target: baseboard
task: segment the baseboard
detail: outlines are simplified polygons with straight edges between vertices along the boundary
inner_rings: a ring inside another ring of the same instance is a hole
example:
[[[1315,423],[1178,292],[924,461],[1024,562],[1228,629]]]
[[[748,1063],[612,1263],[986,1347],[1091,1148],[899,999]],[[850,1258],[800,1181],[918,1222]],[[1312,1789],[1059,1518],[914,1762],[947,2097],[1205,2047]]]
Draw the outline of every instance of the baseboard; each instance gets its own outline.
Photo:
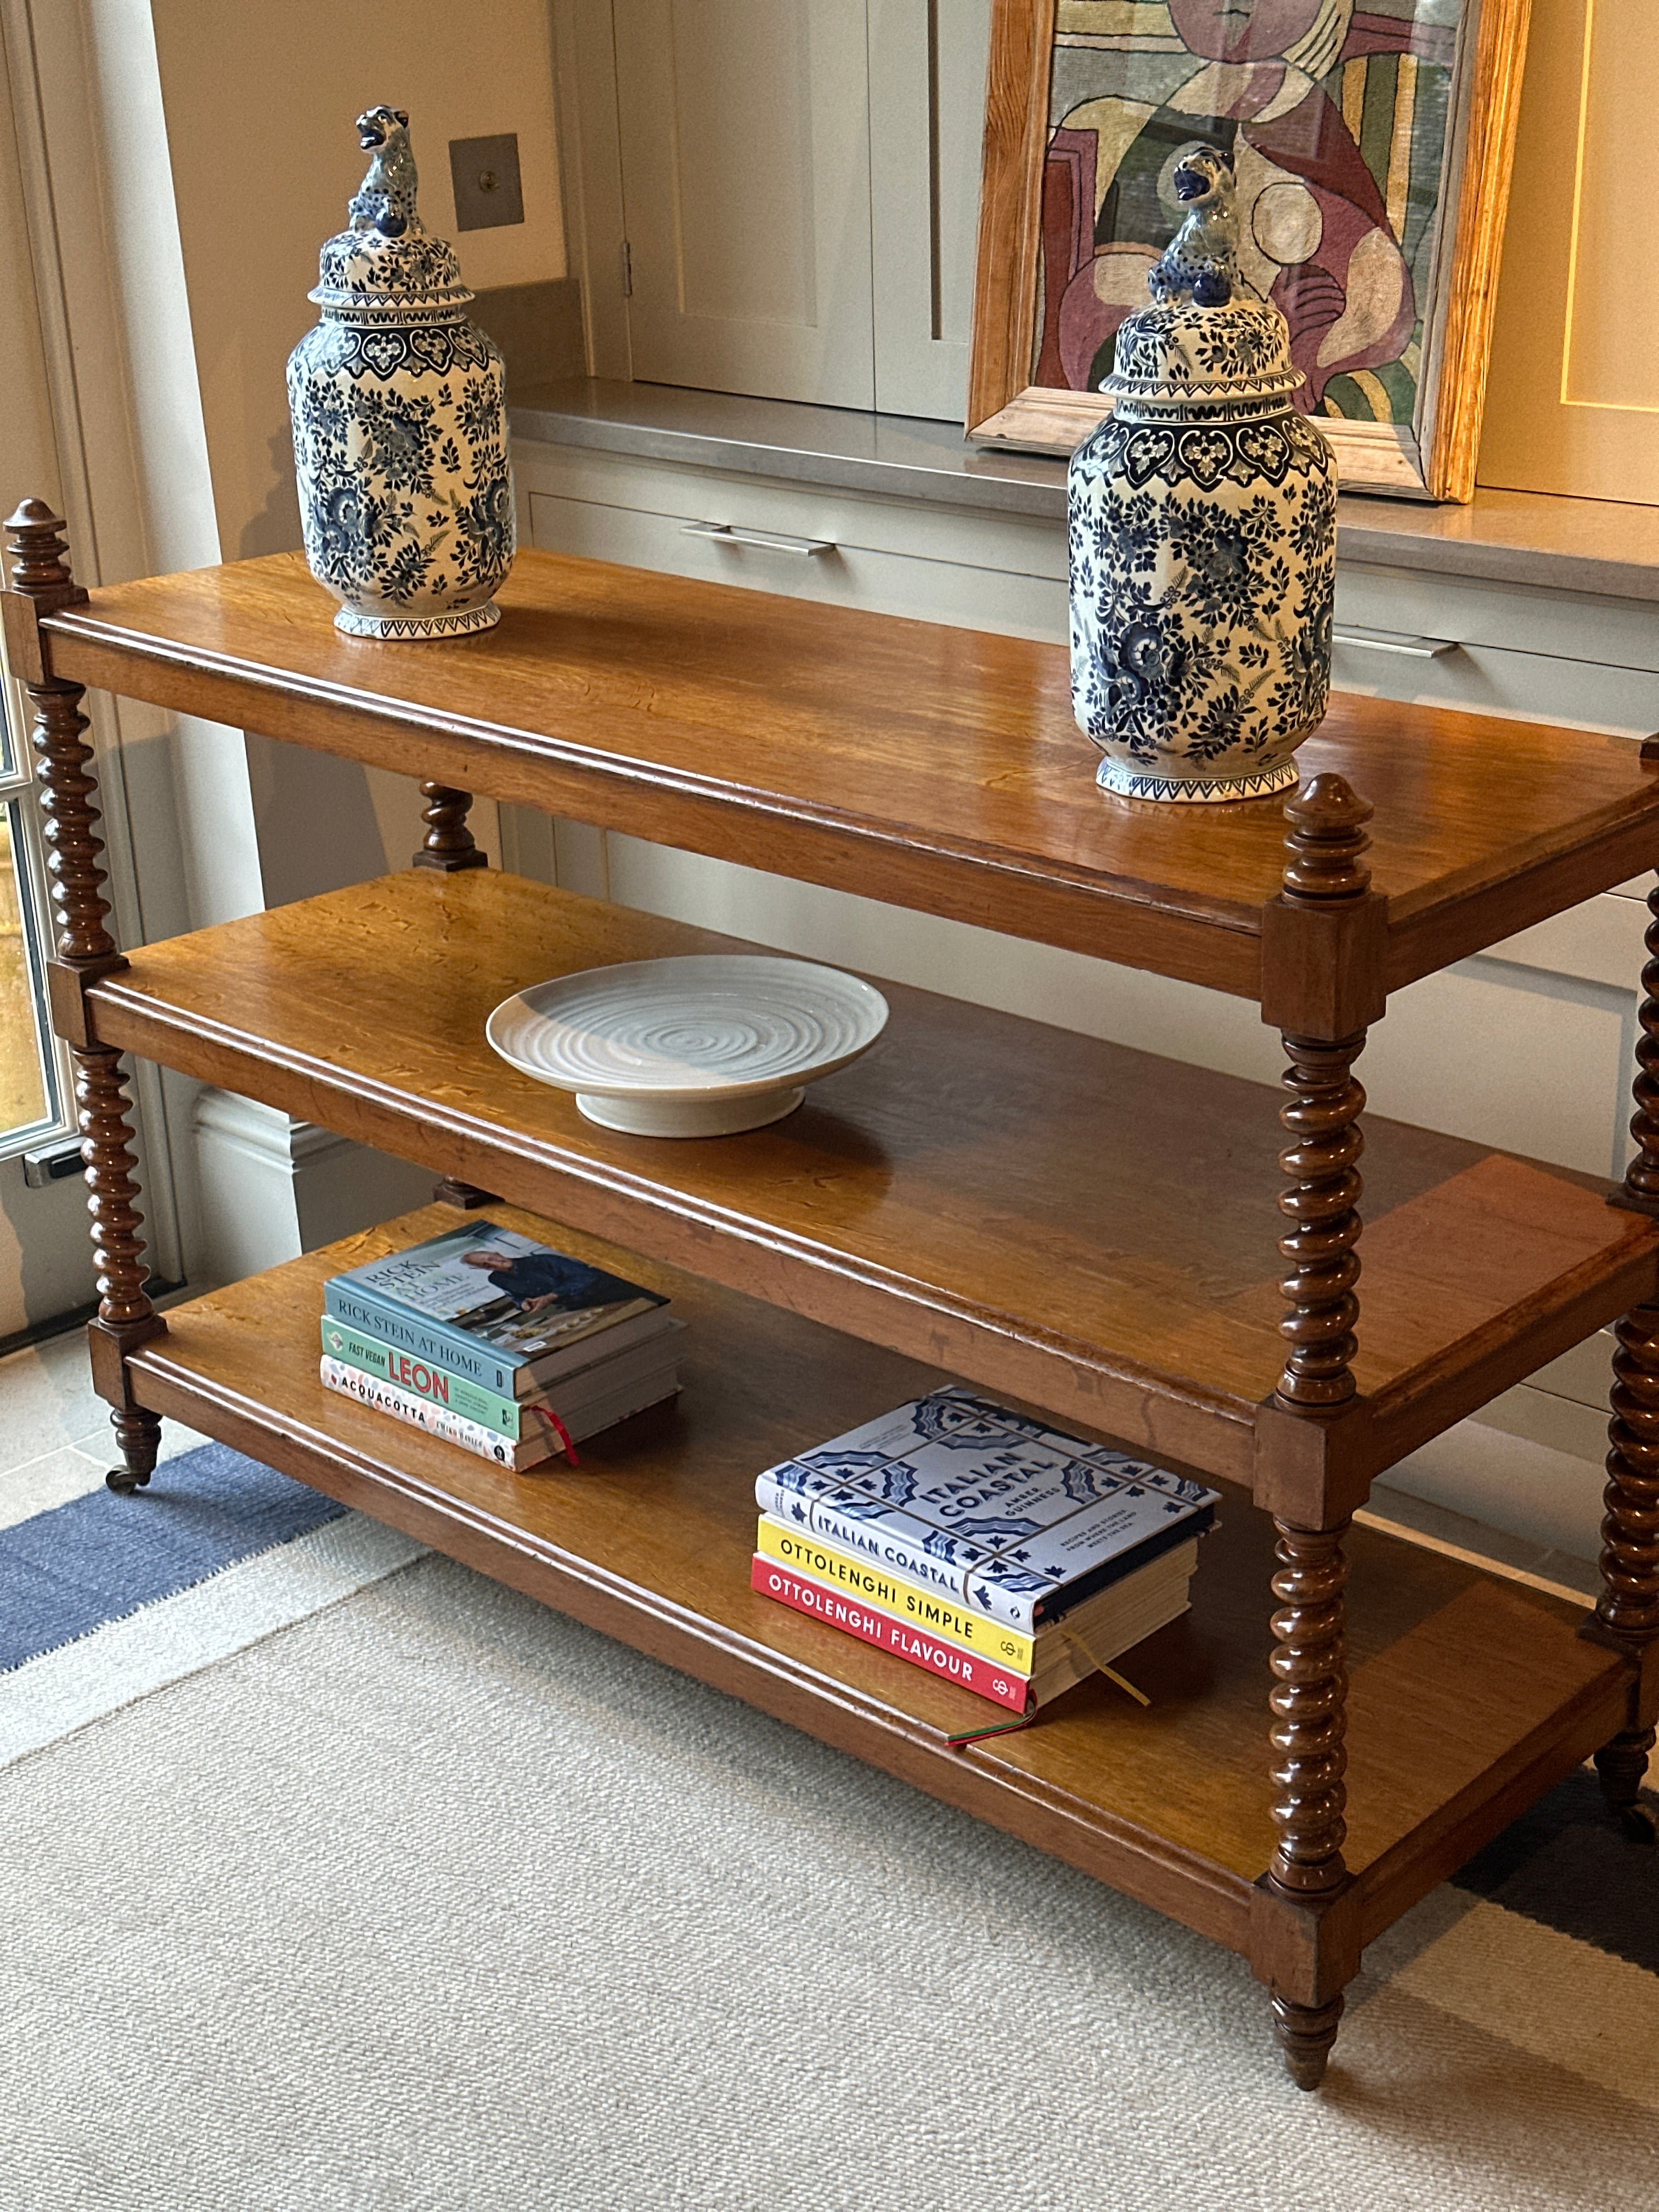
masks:
[[[192,1281],[204,1285],[241,1279],[427,1201],[434,1179],[431,1172],[310,1124],[293,1121],[281,1111],[222,1091],[207,1089],[197,1099],[191,1119],[200,1188],[199,1247],[191,1270]]]

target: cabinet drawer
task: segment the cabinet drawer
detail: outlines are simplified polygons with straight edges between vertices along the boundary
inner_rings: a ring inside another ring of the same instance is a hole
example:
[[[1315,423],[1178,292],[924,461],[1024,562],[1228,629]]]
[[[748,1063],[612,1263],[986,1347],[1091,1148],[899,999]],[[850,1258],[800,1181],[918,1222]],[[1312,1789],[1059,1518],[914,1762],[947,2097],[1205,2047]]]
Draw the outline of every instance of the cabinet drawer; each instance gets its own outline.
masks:
[[[1645,736],[1659,727],[1659,626],[1653,609],[1640,603],[1509,588],[1339,564],[1337,592],[1338,630],[1362,629],[1403,640],[1450,641],[1455,649],[1429,659],[1374,646],[1338,645],[1333,674],[1340,688],[1408,702],[1460,706],[1473,711]]]
[[[1556,592],[1532,586],[1378,567],[1339,559],[1339,613],[1347,620],[1371,626],[1600,666],[1659,672],[1659,608],[1648,602],[1579,592]]]
[[[1474,713],[1607,731],[1639,739],[1659,727],[1659,677],[1644,669],[1607,665],[1538,653],[1470,643],[1428,660],[1389,650],[1337,644],[1332,677],[1340,690],[1417,703],[1462,707]],[[1339,576],[1338,625],[1388,628],[1370,618],[1361,624]]]
[[[990,629],[1054,642],[1063,639],[1064,594],[1051,583],[836,541],[830,552],[808,556],[689,534],[677,518],[542,494],[531,495],[533,543],[542,548],[784,595],[813,599],[975,629]]]
[[[537,444],[518,443],[514,448],[515,471],[525,489],[690,521],[722,522],[1010,574],[1046,577],[1063,588],[1067,571],[1064,522],[951,506],[938,506],[751,474]]]
[[[792,596],[800,596],[959,626],[1062,642],[1066,623],[1064,532],[1057,526],[978,514],[954,514],[769,481],[560,453],[552,460],[544,447],[519,469],[528,501],[531,540],[539,547]],[[712,526],[817,543],[827,550],[809,553],[700,534],[691,526]]]

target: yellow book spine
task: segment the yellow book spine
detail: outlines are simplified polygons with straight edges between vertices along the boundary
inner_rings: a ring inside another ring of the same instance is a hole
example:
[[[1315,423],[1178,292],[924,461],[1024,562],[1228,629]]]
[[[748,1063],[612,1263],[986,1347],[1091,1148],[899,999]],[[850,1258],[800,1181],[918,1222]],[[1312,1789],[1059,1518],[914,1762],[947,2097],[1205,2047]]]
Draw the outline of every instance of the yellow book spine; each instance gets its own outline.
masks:
[[[891,1576],[768,1515],[760,1516],[757,1546],[763,1553],[798,1572],[858,1596],[866,1602],[981,1656],[1015,1674],[1029,1679],[1033,1672],[1034,1644],[1031,1636],[970,1611],[905,1580]]]

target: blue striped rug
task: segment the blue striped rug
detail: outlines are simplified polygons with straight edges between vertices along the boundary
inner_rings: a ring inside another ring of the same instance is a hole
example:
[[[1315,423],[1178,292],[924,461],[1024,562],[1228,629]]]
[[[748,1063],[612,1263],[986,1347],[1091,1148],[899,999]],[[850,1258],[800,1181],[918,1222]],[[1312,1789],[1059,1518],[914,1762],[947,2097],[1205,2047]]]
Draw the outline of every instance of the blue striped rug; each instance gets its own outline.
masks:
[[[341,1517],[347,1510],[337,1502],[223,1446],[213,1443],[162,1463],[146,1488],[128,1498],[100,1489],[0,1531],[0,1674],[218,1574],[227,1568]]]
[[[147,1694],[217,1662],[421,1557],[423,1547],[227,1448],[210,1443],[162,1463],[144,1491],[121,1498],[101,1487],[0,1529],[0,1767],[40,1749]]]

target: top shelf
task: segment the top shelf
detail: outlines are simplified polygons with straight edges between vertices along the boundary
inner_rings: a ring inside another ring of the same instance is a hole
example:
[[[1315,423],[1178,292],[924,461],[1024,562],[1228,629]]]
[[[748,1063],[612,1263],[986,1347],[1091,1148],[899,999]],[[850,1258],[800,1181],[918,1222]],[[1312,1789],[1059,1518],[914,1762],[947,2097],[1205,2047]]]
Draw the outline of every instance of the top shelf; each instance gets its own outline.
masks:
[[[392,644],[344,636],[300,556],[292,554],[109,587],[44,621],[57,677],[598,824],[1260,999],[1263,991],[1262,915],[1280,890],[1285,823],[1278,803],[1158,807],[1105,795],[1091,781],[1096,753],[1072,721],[1065,652],[1056,647],[527,550],[500,596],[504,619],[491,633],[442,643]],[[1298,757],[1305,775],[1335,770],[1373,805],[1372,887],[1386,899],[1385,986],[1392,991],[1659,862],[1659,763],[1627,739],[1340,694]]]

